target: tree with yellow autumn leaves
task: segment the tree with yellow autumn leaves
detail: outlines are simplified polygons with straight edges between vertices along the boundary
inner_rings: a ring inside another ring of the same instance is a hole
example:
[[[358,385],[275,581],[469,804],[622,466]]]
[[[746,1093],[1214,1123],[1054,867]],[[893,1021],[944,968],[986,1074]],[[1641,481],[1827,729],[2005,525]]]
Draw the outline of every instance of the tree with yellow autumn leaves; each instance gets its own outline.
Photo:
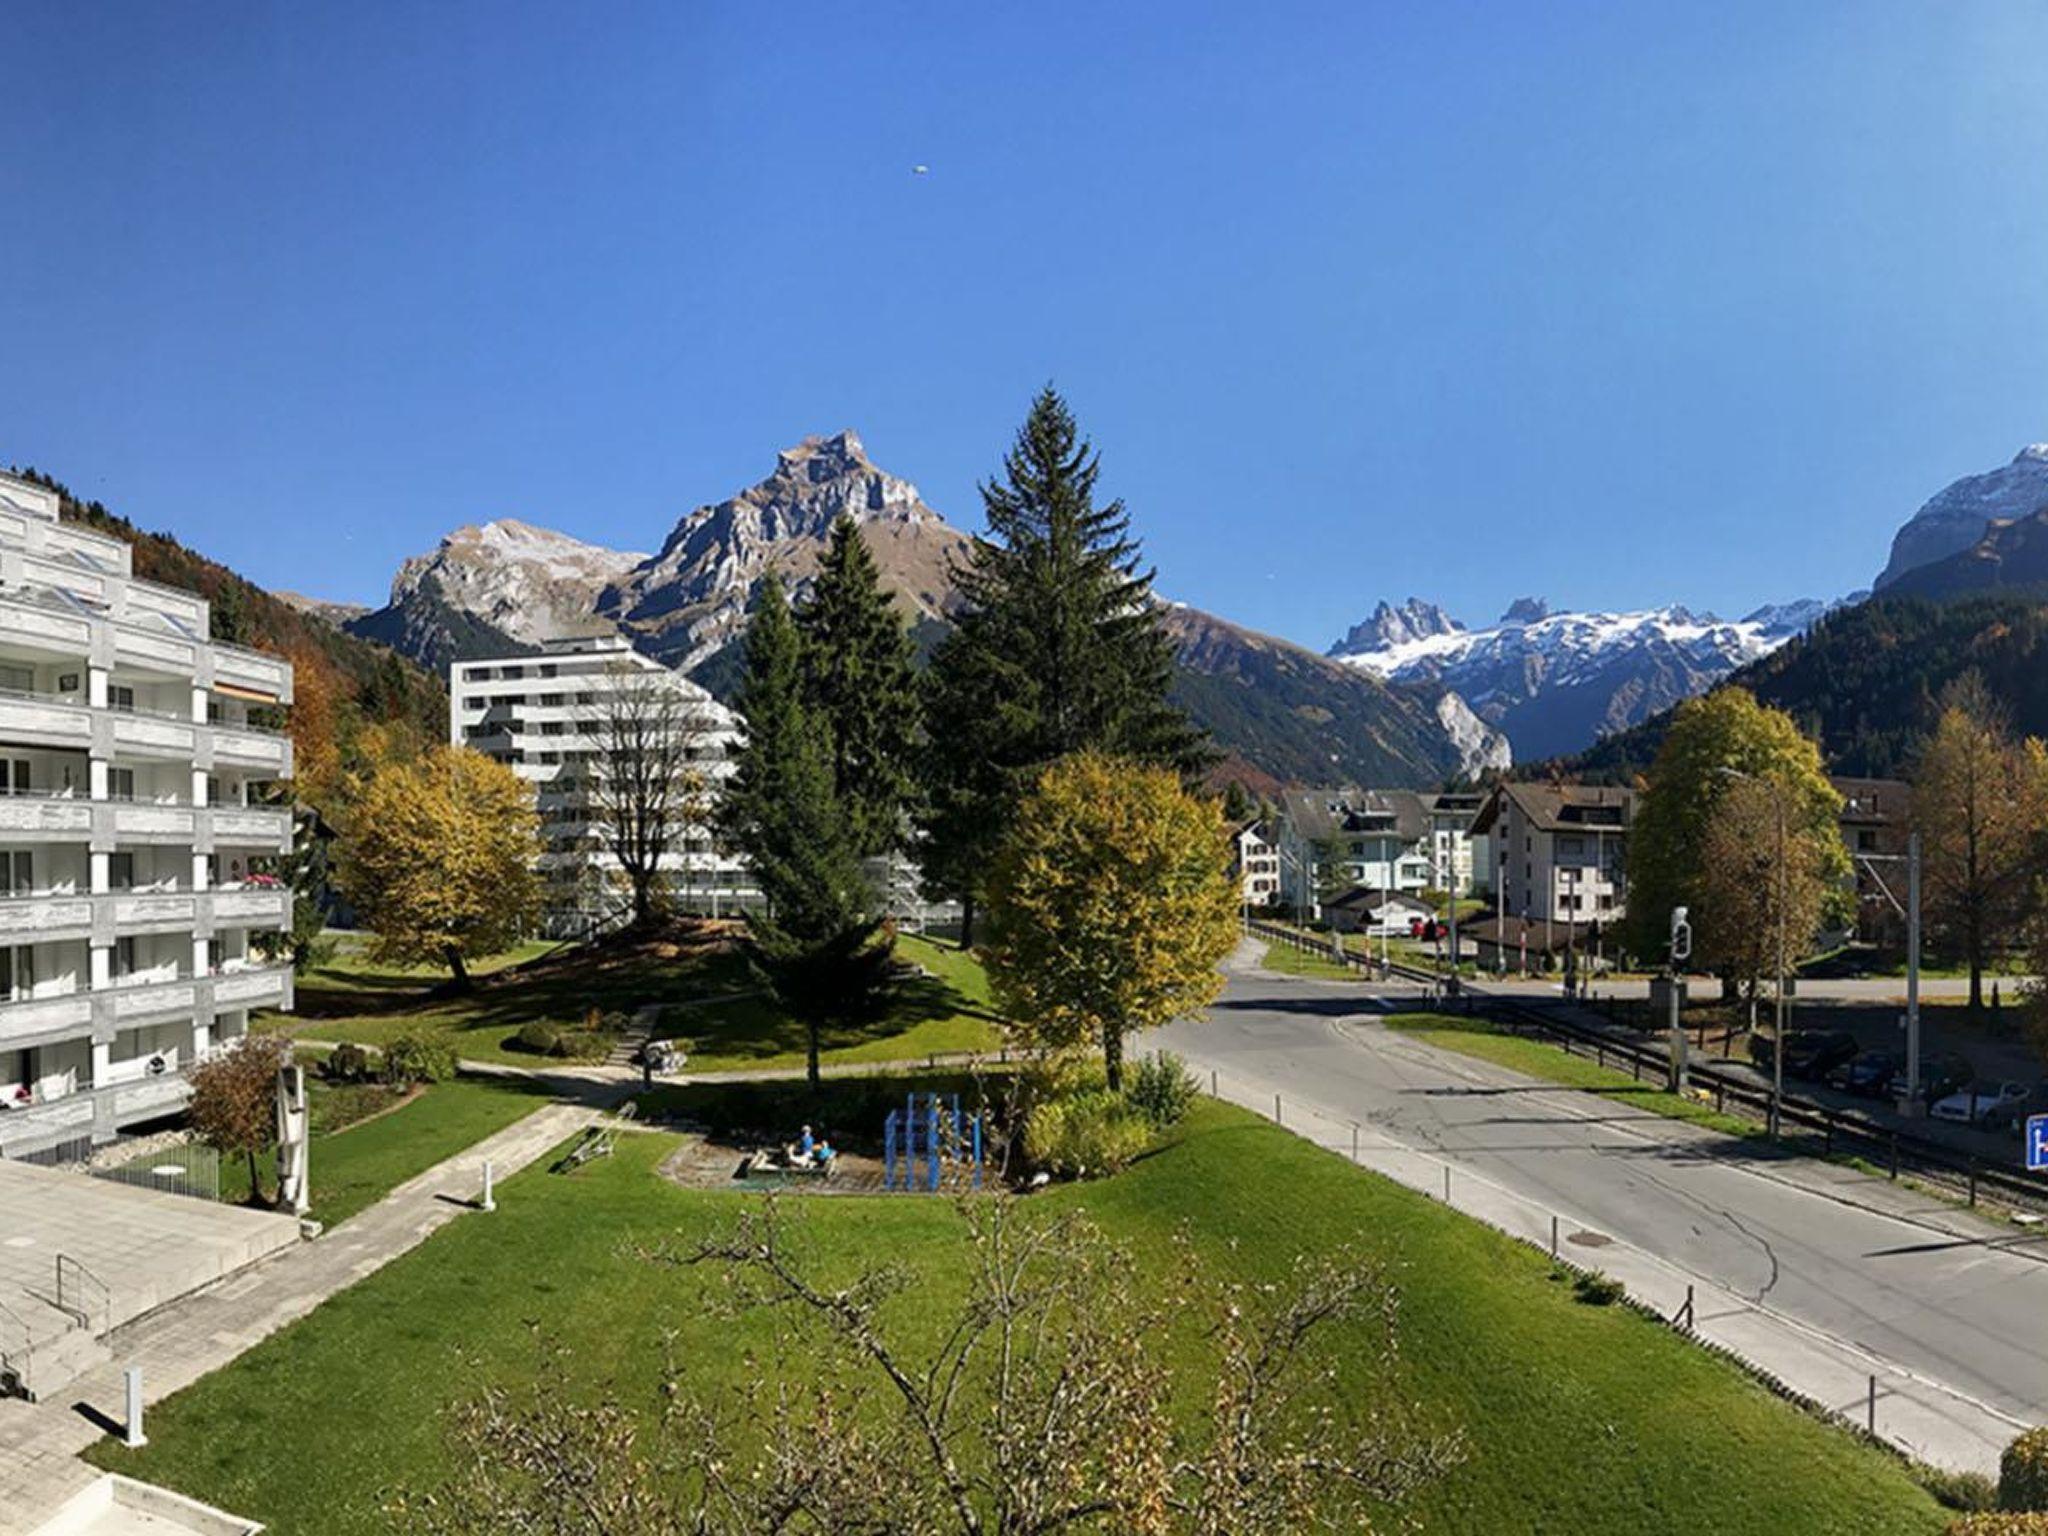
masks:
[[[1218,966],[1238,938],[1238,900],[1229,875],[1227,835],[1217,801],[1188,793],[1175,771],[1085,751],[1053,763],[1023,802],[989,877],[989,933],[982,955],[1001,1009],[1032,1042],[1056,1050],[1100,1043],[1111,1089],[1120,1087],[1124,1036],[1162,1025],[1210,1003],[1223,985]]]
[[[533,789],[508,767],[467,747],[438,747],[411,760],[388,760],[367,780],[352,801],[337,849],[338,882],[375,938],[371,954],[383,962],[447,965],[458,988],[469,986],[468,961],[504,951],[530,930],[539,902],[534,865],[540,851]]]

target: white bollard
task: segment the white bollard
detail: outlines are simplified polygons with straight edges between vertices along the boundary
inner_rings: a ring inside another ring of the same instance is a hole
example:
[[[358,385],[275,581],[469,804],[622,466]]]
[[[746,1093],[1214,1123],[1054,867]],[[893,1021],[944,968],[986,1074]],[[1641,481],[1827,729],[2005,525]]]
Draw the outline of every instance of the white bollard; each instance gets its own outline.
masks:
[[[483,1164],[483,1177],[481,1210],[485,1212],[494,1212],[496,1208],[494,1198],[494,1173],[492,1161],[486,1159]]]
[[[139,1448],[147,1444],[143,1420],[144,1415],[141,1367],[132,1366],[125,1369],[125,1444],[131,1448]]]

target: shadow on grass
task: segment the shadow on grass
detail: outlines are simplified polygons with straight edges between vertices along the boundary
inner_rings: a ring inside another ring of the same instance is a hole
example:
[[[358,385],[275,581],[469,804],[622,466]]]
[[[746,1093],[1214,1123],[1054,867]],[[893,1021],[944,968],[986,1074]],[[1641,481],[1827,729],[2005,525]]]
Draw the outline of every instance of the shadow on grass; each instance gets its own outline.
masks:
[[[827,1077],[815,1088],[801,1080],[706,1082],[658,1086],[635,1096],[639,1120],[701,1131],[715,1139],[737,1145],[776,1144],[794,1140],[804,1124],[837,1146],[872,1156],[882,1151],[887,1113],[902,1106],[912,1092],[959,1096],[962,1112],[998,1111],[1005,1100],[1006,1069],[980,1074],[942,1069],[934,1071],[893,1071],[855,1077]]]
[[[692,1052],[747,1063],[804,1054],[809,1036],[804,1023],[784,1011],[764,990],[760,994],[707,1005],[685,1001],[668,1006],[660,1027],[670,1035],[689,1041]],[[1001,1025],[1002,1017],[939,976],[921,975],[897,983],[889,1008],[871,1020],[825,1028],[821,1033],[820,1047],[823,1052],[846,1052],[894,1039],[920,1025],[960,1017]],[[757,987],[761,981],[749,972],[749,978]]]

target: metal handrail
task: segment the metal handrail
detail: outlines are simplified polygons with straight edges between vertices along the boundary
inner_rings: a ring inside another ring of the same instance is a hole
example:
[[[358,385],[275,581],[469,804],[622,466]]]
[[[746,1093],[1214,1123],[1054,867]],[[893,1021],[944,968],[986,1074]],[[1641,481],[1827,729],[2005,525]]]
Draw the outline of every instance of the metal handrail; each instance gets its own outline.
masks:
[[[96,1338],[111,1327],[111,1290],[102,1279],[80,1260],[60,1251],[55,1258],[58,1309],[73,1317]],[[92,1302],[96,1294],[99,1304],[100,1325],[95,1328]]]

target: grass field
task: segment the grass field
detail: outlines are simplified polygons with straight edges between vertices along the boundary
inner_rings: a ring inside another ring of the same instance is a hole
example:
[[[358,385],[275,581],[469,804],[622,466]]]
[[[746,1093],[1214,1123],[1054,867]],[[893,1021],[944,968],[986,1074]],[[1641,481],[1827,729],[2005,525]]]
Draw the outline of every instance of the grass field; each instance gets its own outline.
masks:
[[[309,1082],[313,1131],[309,1154],[313,1216],[330,1226],[348,1219],[402,1183],[540,1107],[547,1098],[518,1081],[457,1079],[424,1088],[409,1099],[328,1130],[321,1123],[345,1103],[358,1110],[377,1089],[358,1087],[335,1089]],[[222,1199],[238,1201],[249,1197],[249,1176],[246,1158],[221,1158]],[[270,1152],[257,1160],[266,1191],[275,1191],[275,1154]]]
[[[692,1068],[702,1070],[801,1065],[804,1031],[763,996],[743,957],[727,944],[555,953],[556,945],[530,945],[471,967],[481,984],[466,994],[442,992],[443,971],[375,965],[353,941],[338,956],[299,979],[296,1013],[267,1016],[258,1027],[285,1030],[297,1036],[382,1047],[403,1034],[419,1032],[445,1039],[463,1059],[527,1066],[545,1065],[548,1059],[517,1048],[517,1031],[532,1021],[580,1028],[589,1012],[630,1015],[645,1004],[664,1005],[664,1029],[692,1042]],[[890,1015],[864,1028],[835,1035],[827,1043],[828,1061],[913,1060],[931,1053],[993,1048],[998,1034],[981,969],[970,956],[940,942],[905,935],[897,953],[931,973],[911,985]]]
[[[1385,1021],[1387,1027],[1409,1033],[1431,1045],[1487,1061],[1534,1078],[1588,1091],[1647,1111],[1735,1135],[1754,1136],[1763,1134],[1761,1128],[1736,1116],[1720,1113],[1693,1099],[1675,1095],[1657,1081],[1635,1079],[1630,1073],[1601,1065],[1596,1060],[1567,1052],[1557,1045],[1524,1036],[1483,1018],[1434,1014],[1413,1014],[1392,1016]]]
[[[1268,945],[1260,963],[1264,968],[1283,974],[1329,980],[1359,980],[1362,973],[1323,954],[1298,950],[1288,944],[1273,943]]]
[[[1447,1532],[1666,1533],[1932,1536],[1943,1517],[1898,1461],[1798,1412],[1727,1363],[1630,1310],[1579,1305],[1540,1255],[1235,1109],[1203,1101],[1167,1146],[1116,1179],[1034,1197],[1048,1206],[1084,1206],[1164,1285],[1179,1233],[1218,1276],[1281,1279],[1299,1253],[1350,1244],[1392,1266],[1403,1296],[1397,1380],[1372,1382],[1339,1337],[1327,1340],[1346,1402],[1368,1409],[1389,1385],[1435,1423],[1462,1426],[1471,1457],[1412,1507],[1422,1529]],[[384,1532],[387,1489],[431,1487],[448,1470],[447,1411],[489,1382],[529,1384],[546,1368],[549,1389],[587,1398],[610,1385],[629,1403],[659,1411],[664,1333],[694,1386],[709,1391],[765,1368],[802,1372],[802,1358],[777,1359],[759,1313],[730,1321],[705,1304],[722,1283],[712,1272],[656,1269],[626,1251],[634,1240],[687,1239],[727,1220],[753,1196],[678,1190],[651,1175],[671,1138],[628,1135],[615,1157],[565,1177],[532,1170],[503,1186],[496,1216],[462,1218],[407,1255],[152,1412],[150,1446],[134,1452],[106,1440],[92,1454],[100,1464],[166,1484],[301,1536]],[[882,1261],[911,1267],[920,1278],[894,1322],[930,1337],[963,1282],[961,1219],[946,1201],[901,1195],[801,1201],[802,1238],[838,1276]],[[1204,1331],[1195,1317],[1171,1344],[1178,1364],[1206,1366]],[[565,1363],[543,1360],[541,1339],[570,1349]]]

